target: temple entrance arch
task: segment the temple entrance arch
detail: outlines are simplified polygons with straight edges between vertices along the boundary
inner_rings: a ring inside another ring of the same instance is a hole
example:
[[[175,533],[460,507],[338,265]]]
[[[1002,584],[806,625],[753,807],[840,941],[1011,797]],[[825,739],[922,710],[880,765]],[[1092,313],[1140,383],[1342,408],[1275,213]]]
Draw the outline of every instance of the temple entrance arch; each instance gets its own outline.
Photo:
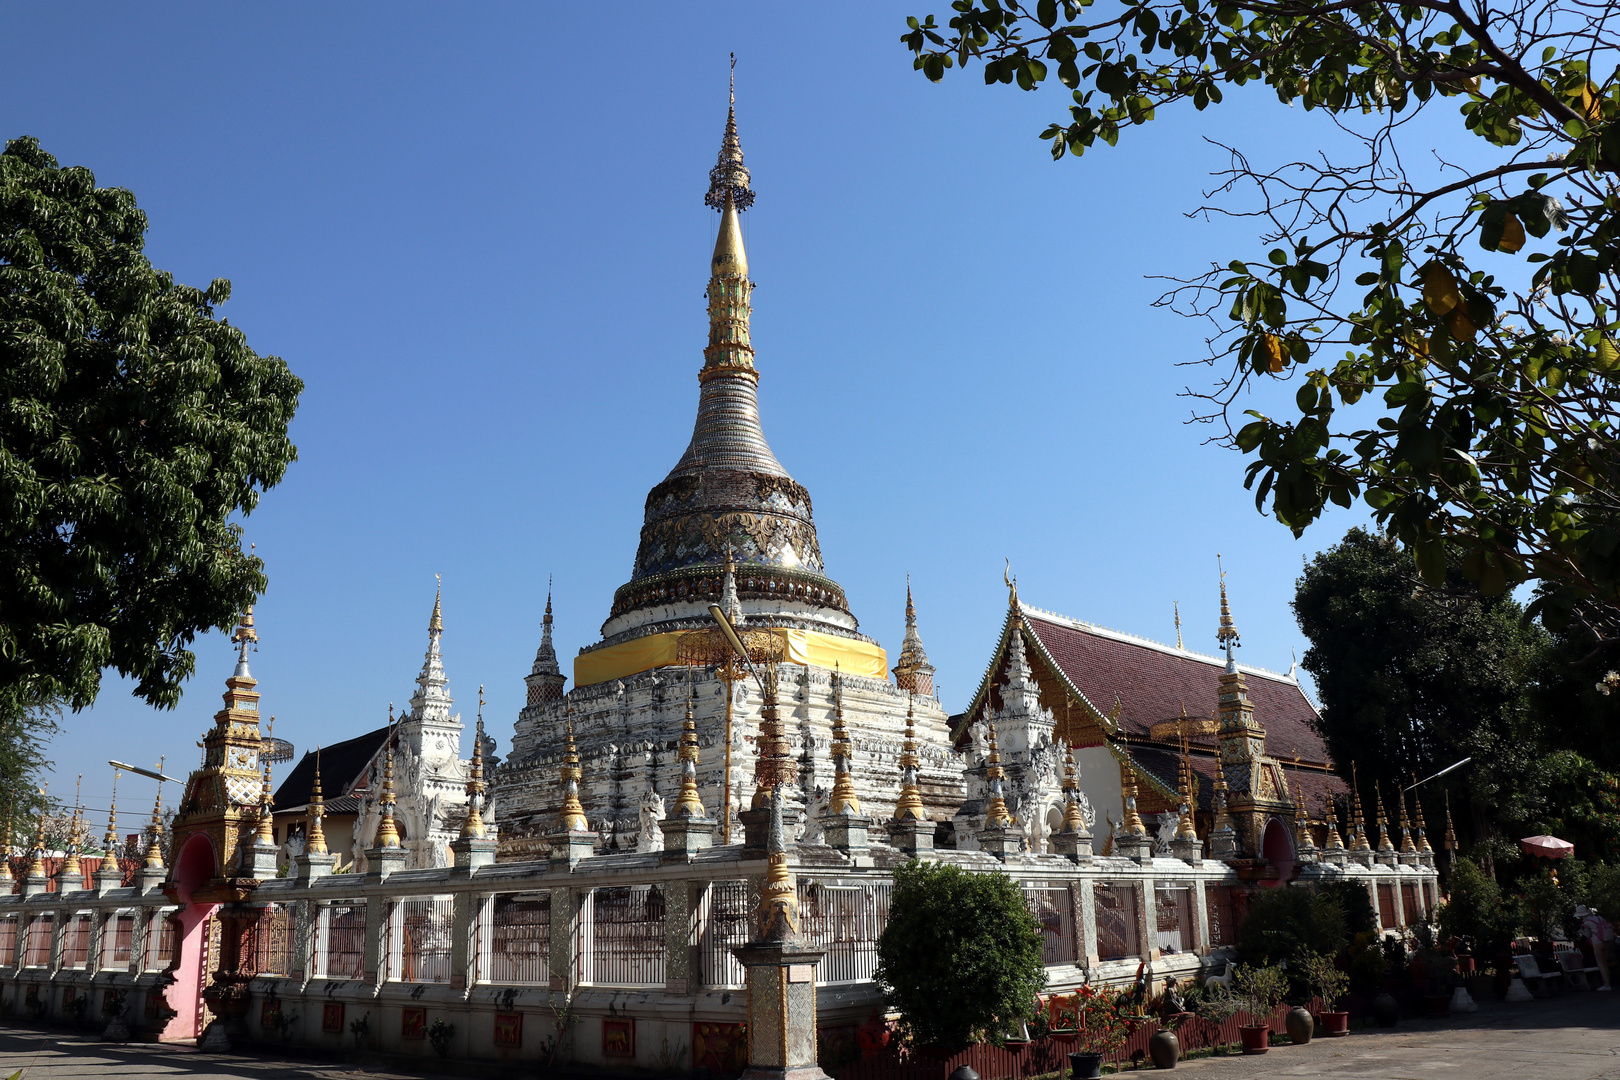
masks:
[[[1292,877],[1295,863],[1295,852],[1294,843],[1288,829],[1281,819],[1274,817],[1267,821],[1262,837],[1261,856],[1277,870],[1275,878],[1268,877],[1260,882],[1264,887],[1275,888],[1285,884]]]
[[[218,875],[216,852],[207,835],[197,833],[188,838],[174,859],[174,894],[182,907],[171,917],[177,922],[176,945],[179,955],[178,963],[171,962],[172,983],[166,991],[167,1004],[176,1014],[160,1034],[160,1041],[170,1042],[197,1039],[204,1025],[202,992],[209,969],[209,944],[212,937],[211,920],[219,904],[196,902],[193,894]]]

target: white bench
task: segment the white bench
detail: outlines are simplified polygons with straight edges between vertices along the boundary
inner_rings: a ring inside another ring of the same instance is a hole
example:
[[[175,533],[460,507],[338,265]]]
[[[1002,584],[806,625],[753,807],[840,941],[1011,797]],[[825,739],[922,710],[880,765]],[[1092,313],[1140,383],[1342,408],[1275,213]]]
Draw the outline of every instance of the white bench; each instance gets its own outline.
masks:
[[[1561,950],[1556,954],[1567,981],[1574,989],[1583,991],[1593,989],[1588,976],[1601,974],[1596,966],[1585,966],[1583,954],[1577,950]]]
[[[1534,956],[1529,954],[1520,954],[1513,957],[1521,978],[1527,987],[1537,996],[1549,996],[1551,986],[1562,980],[1562,971],[1542,972]]]

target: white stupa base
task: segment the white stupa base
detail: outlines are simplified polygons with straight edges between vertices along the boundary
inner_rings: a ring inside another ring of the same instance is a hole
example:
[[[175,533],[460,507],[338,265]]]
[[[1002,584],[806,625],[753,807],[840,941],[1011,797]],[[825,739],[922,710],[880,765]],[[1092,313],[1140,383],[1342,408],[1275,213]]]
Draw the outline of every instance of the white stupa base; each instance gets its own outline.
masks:
[[[1450,1001],[1450,1011],[1454,1013],[1469,1013],[1477,1011],[1478,1006],[1465,987],[1457,986]]]
[[[1532,1001],[1532,995],[1521,978],[1516,976],[1511,979],[1509,988],[1504,996],[1504,1001],[1514,1002]]]

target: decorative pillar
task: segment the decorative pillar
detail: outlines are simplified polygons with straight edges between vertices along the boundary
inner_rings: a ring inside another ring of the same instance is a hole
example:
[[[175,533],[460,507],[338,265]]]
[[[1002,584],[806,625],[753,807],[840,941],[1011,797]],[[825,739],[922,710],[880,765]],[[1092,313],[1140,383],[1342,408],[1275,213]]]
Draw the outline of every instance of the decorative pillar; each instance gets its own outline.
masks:
[[[824,954],[820,950],[804,947],[798,939],[796,889],[787,865],[781,808],[781,785],[771,790],[771,822],[767,843],[769,871],[760,906],[761,931],[757,939],[732,951],[747,972],[749,1064],[741,1080],[825,1080],[826,1075],[817,1063],[816,965]]]
[[[665,910],[664,928],[665,940],[666,994],[685,997],[693,993],[694,985],[691,941],[692,935],[692,913],[696,905],[701,884],[687,881],[672,881],[664,884]]]

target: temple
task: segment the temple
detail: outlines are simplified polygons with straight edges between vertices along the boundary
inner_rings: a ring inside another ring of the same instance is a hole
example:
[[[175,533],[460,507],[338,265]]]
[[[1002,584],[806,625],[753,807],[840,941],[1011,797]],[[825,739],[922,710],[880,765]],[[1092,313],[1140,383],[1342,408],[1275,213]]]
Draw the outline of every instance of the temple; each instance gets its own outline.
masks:
[[[1434,915],[1439,886],[1417,791],[1393,791],[1397,848],[1384,792],[1347,784],[1316,731],[1317,713],[1296,677],[1238,663],[1239,626],[1222,572],[1212,655],[1173,645],[1120,633],[1024,603],[1008,567],[1006,617],[985,631],[989,665],[961,714],[944,711],[907,580],[904,634],[895,660],[861,628],[818,543],[810,496],[774,456],[763,434],[749,321],[754,290],[739,219],[755,200],[731,109],[704,203],[720,214],[707,291],[709,320],[692,441],[648,498],[630,580],[615,591],[599,636],[562,669],[550,592],[506,761],[484,735],[483,692],[468,759],[445,665],[442,591],[435,594],[421,670],[406,711],[305,754],[272,797],[271,763],[291,758],[260,726],[261,689],[248,668],[259,637],[249,610],[233,634],[236,663],[166,838],[160,785],[142,868],[86,868],[76,817],[65,860],[47,856],[44,816],[0,900],[0,1013],[81,1022],[91,993],[109,1038],[196,1040],[203,1049],[295,1044],[327,1054],[364,1035],[368,1049],[419,1056],[430,1041],[464,1059],[727,1078],[813,1080],[887,1041],[877,955],[898,868],[913,858],[1008,877],[1040,925],[1047,992],[1056,1004],[1086,986],[1158,986],[1226,971],[1250,897],[1264,888],[1363,888],[1382,930],[1395,934]],[[1379,844],[1369,842],[1364,805],[1374,806]]]

